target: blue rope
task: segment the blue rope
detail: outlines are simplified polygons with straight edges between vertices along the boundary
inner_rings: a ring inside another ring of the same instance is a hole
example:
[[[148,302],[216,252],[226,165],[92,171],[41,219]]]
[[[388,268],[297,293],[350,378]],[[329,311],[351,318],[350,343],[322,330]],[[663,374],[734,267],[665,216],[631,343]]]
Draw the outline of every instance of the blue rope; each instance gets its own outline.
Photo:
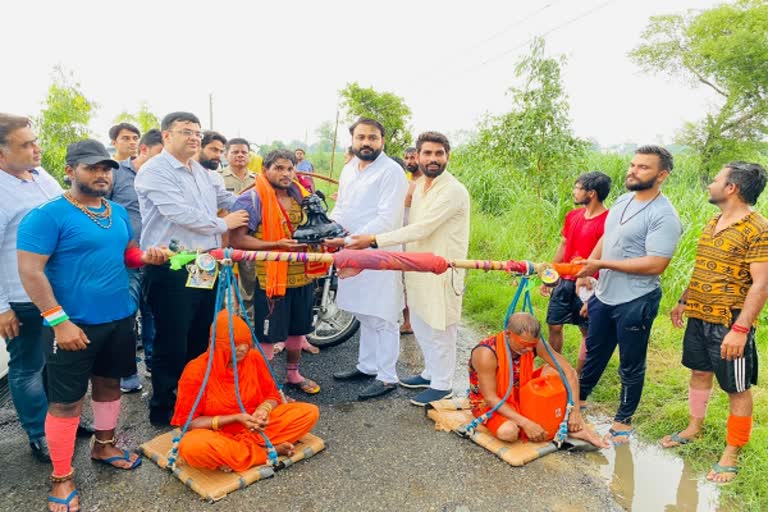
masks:
[[[216,317],[223,306],[223,300],[228,291],[231,304],[231,289],[234,287],[240,297],[237,285],[233,283],[232,267],[224,264],[220,272],[215,303],[214,318],[211,331],[211,339],[209,347],[209,356],[203,381],[192,408],[179,435],[173,438],[171,452],[168,458],[168,466],[171,470],[175,469],[175,465],[178,458],[178,449],[180,441],[187,431],[201,400],[209,379],[214,357],[216,338]],[[239,385],[235,350],[233,316],[230,308],[229,317],[230,348],[232,352],[234,375],[234,382],[237,401],[242,413],[248,414],[242,402],[239,391]],[[265,442],[270,464],[274,466],[278,464],[278,458],[275,448],[264,432],[259,432]],[[225,259],[230,257],[232,249],[225,249]],[[265,361],[276,383],[275,375],[265,357]],[[258,343],[256,343],[263,357],[264,354]],[[254,331],[248,324],[252,335]],[[245,311],[241,302],[241,311]]]

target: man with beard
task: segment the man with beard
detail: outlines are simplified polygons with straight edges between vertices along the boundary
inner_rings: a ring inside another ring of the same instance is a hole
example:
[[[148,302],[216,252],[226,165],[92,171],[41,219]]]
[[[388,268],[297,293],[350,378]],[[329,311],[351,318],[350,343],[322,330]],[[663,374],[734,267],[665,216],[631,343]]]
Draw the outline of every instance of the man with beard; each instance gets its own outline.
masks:
[[[218,171],[221,165],[221,159],[224,154],[227,140],[222,134],[214,131],[204,131],[201,143],[198,158],[199,163],[205,168],[212,171]]]
[[[683,341],[682,364],[691,370],[688,400],[690,412],[689,424],[685,429],[662,439],[661,444],[666,448],[688,444],[701,432],[714,377],[729,397],[730,413],[727,423],[726,447],[719,461],[714,465],[706,479],[722,484],[734,479],[738,471],[738,456],[751,434],[753,404],[750,386],[757,383],[758,361],[755,340],[755,332],[761,311],[768,299],[768,220],[751,208],[765,188],[768,174],[759,164],[733,161],[724,167],[709,186],[709,201],[721,210],[709,221],[699,239],[694,268],[690,283],[670,315],[674,326],[682,329],[684,313],[689,317]]]
[[[409,213],[412,201],[415,185],[414,181],[421,177],[423,173],[419,170],[418,157],[418,152],[416,148],[412,147],[408,147],[404,152],[403,167],[407,173],[406,176],[409,181],[409,187],[405,201],[404,224],[409,224]],[[403,323],[400,328],[400,335],[414,334],[412,328],[410,321],[410,312],[407,299],[407,289],[405,295],[406,306],[403,310]]]
[[[313,165],[310,161],[305,159],[305,150],[302,148],[298,148],[293,151],[297,162],[296,167],[296,171],[307,173],[314,173],[315,169]],[[299,175],[300,181],[304,187],[308,189],[310,192],[314,192],[316,188],[314,180],[311,176],[303,175]]]
[[[140,130],[135,126],[127,122],[123,122],[111,127],[109,131],[109,136],[112,144],[115,149],[114,159],[119,162],[138,155],[140,136]]]
[[[316,276],[309,275],[306,264],[302,262],[256,262],[255,269],[258,284],[253,291],[254,328],[259,341],[263,345],[267,359],[272,360],[274,344],[283,343],[287,353],[287,365],[286,386],[299,390],[307,394],[316,394],[321,390],[315,381],[302,376],[299,372],[302,344],[307,343],[306,336],[314,331],[313,307]],[[293,234],[302,222],[304,215],[301,205],[305,193],[296,182],[294,154],[287,150],[274,150],[266,156],[262,172],[257,176],[254,187],[240,196],[234,205],[234,209],[247,211],[249,218],[248,225],[235,229],[231,235],[232,246],[239,249],[261,251],[306,251],[308,247],[293,240]]]
[[[134,240],[140,245],[140,239],[142,223],[139,203],[134,184],[137,172],[148,160],[161,152],[163,148],[162,133],[157,129],[151,129],[140,138],[138,156],[129,158],[118,162],[120,167],[113,174],[113,186],[106,198],[123,206],[128,212],[131,223]],[[151,363],[154,333],[154,324],[150,309],[143,292],[144,273],[142,269],[131,269],[129,273],[131,294],[139,306],[141,317],[141,343],[144,348],[145,363],[147,370],[151,372]],[[136,374],[130,377],[121,379],[121,392],[126,393],[136,393],[143,389],[139,376]]]
[[[166,115],[161,124],[164,146],[163,151],[145,164],[134,180],[143,219],[141,239],[141,247],[168,246],[173,239],[182,247],[191,251],[205,251],[221,245],[221,236],[229,230],[245,225],[248,219],[246,212],[232,212],[221,218],[217,217],[218,208],[230,210],[236,198],[231,192],[226,191],[219,174],[203,167],[193,159],[199,152],[202,137],[199,120],[195,115],[185,112],[176,112]],[[214,315],[216,293],[213,279],[206,285],[195,284],[187,269],[176,271],[166,266],[147,268],[147,296],[156,323],[152,378],[153,395],[150,401],[150,421],[158,425],[167,425],[174,409],[176,384],[186,363],[206,350],[208,342],[209,328]]]
[[[72,465],[76,432],[84,398],[90,379],[95,432],[90,456],[92,460],[125,470],[135,469],[141,462],[139,455],[117,447],[115,434],[120,408],[119,379],[136,373],[134,318],[137,305],[130,294],[127,268],[138,268],[145,264],[162,264],[167,258],[163,250],[152,247],[142,254],[133,238],[128,212],[120,205],[104,199],[112,185],[112,171],[119,167],[100,142],[87,139],[69,145],[66,154],[66,171],[73,186],[68,192],[31,211],[20,224],[17,243],[20,276],[25,289],[43,317],[49,399],[45,428],[53,468],[51,494],[48,498],[49,511],[80,509]]]
[[[608,210],[603,203],[610,191],[611,183],[610,177],[600,172],[589,172],[578,177],[574,183],[573,194],[574,203],[579,206],[566,215],[562,232],[562,239],[555,253],[554,262],[568,262],[589,257],[596,245],[602,237]],[[571,276],[562,276],[554,290],[543,284],[541,288],[542,295],[551,297],[547,312],[547,322],[549,330],[549,343],[558,352],[562,352],[563,340],[563,325],[567,323],[579,326],[582,334],[582,340],[578,358],[577,372],[581,372],[586,353],[585,342],[588,320],[580,314],[583,304],[576,286],[575,278]]]
[[[448,259],[464,259],[467,255],[469,239],[470,203],[467,189],[446,169],[450,154],[450,144],[445,136],[437,132],[424,132],[417,139],[418,162],[423,178],[416,182],[408,225],[393,231],[375,234],[357,230],[361,235],[352,236],[353,242],[347,248],[360,249],[371,247],[400,247],[403,243],[408,252],[430,252]],[[410,400],[415,405],[424,406],[433,401],[451,397],[453,393],[453,380],[456,364],[456,346],[461,313],[464,276],[462,272],[447,272],[440,275],[417,272],[406,272],[405,279],[411,313],[411,324],[425,361],[425,370],[419,374],[402,378],[399,383],[406,388],[426,388]]]
[[[422,173],[419,167],[418,160],[418,153],[417,148],[412,147],[408,147],[405,151],[403,156],[404,164],[404,168],[408,174],[407,177],[409,181],[415,180],[422,176]]]
[[[407,189],[407,181],[401,167],[383,153],[385,130],[379,121],[361,117],[350,128],[354,157],[342,170],[336,205],[330,216],[352,233],[364,233],[377,234],[392,231],[402,226],[404,200]],[[401,272],[365,270],[357,275],[340,280],[338,285],[337,306],[356,315],[361,325],[358,365],[354,368],[333,374],[335,379],[344,380],[377,379],[358,394],[361,400],[382,396],[394,390],[398,382],[396,366],[399,355],[399,338],[398,319],[404,306]],[[344,239],[329,240],[331,246],[344,246]]]
[[[614,443],[626,443],[634,430],[631,425],[632,417],[639,403],[644,385],[647,349],[652,324],[657,314],[661,297],[660,276],[670,263],[683,228],[676,211],[669,201],[661,192],[661,187],[673,168],[673,156],[664,148],[656,146],[643,146],[637,149],[628,170],[625,185],[630,192],[619,197],[606,218],[603,237],[597,245],[577,277],[589,277],[599,271],[599,280],[595,293],[587,303],[589,322],[586,344],[587,354],[580,378],[580,401],[585,401],[598,382],[618,343],[619,349],[619,373],[622,384],[620,403],[609,434]]]

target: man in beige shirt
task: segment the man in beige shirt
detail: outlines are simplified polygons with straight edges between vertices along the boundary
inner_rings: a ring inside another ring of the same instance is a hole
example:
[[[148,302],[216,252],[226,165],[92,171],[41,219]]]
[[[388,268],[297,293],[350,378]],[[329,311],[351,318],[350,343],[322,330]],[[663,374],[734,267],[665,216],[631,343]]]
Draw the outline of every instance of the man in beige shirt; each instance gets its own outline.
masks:
[[[465,187],[446,170],[449,158],[450,144],[445,136],[436,132],[425,132],[418,137],[416,145],[420,170],[424,174],[416,181],[409,216],[409,224],[399,229],[377,235],[361,234],[352,237],[352,243],[346,248],[359,249],[370,247],[383,247],[404,244],[408,252],[430,252],[449,259],[464,259],[467,255],[469,239],[470,211],[469,195]],[[432,401],[451,397],[456,363],[456,346],[461,312],[464,277],[463,272],[452,270],[440,275],[416,272],[404,273],[413,330],[424,356],[425,368],[421,374],[400,379],[400,385],[410,388],[427,388],[410,401],[415,405],[424,406]]]
[[[250,187],[255,182],[256,174],[249,169],[248,166],[250,159],[250,144],[245,138],[234,138],[229,140],[226,146],[226,157],[228,162],[228,166],[223,168],[221,172],[226,189],[238,195],[245,189]]]

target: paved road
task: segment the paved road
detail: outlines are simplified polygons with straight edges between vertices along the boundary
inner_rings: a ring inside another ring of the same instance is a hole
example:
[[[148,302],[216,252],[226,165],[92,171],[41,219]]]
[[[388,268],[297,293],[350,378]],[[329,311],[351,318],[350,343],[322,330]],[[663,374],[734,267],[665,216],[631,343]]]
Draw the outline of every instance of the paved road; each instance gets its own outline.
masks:
[[[359,403],[355,397],[360,385],[334,382],[330,374],[356,362],[357,340],[323,351],[319,356],[306,356],[303,373],[316,379],[323,387],[321,394],[306,399],[321,406],[321,418],[314,432],[326,440],[327,450],[266,480],[234,493],[217,504],[206,504],[168,473],[146,460],[135,472],[122,472],[89,462],[87,440],[78,440],[75,465],[84,511],[140,510],[169,512],[198,510],[299,511],[484,511],[515,510],[564,512],[621,510],[595,466],[585,455],[561,453],[550,455],[521,468],[512,468],[481,448],[452,434],[434,431],[433,423],[424,416],[422,409],[410,405],[406,398],[414,392],[401,389],[381,400]],[[12,407],[8,405],[0,409],[0,511],[43,510],[49,467],[32,460],[23,434],[16,424]],[[134,446],[162,432],[148,424],[146,412],[148,393],[125,396],[119,440],[126,446]],[[462,328],[456,389],[466,390],[464,363],[477,336]],[[415,370],[420,364],[420,354],[412,337],[403,337],[401,374]],[[278,375],[282,374],[282,362],[277,362]]]

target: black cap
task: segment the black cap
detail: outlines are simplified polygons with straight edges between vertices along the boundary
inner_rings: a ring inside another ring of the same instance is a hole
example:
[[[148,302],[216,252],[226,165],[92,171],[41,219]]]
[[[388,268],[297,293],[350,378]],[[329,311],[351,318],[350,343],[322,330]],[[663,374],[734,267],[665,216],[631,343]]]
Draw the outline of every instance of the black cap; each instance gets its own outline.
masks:
[[[111,156],[102,143],[93,139],[85,139],[68,145],[65,160],[67,165],[75,168],[78,164],[93,165],[99,163],[106,163],[114,169],[118,169],[119,165]]]

